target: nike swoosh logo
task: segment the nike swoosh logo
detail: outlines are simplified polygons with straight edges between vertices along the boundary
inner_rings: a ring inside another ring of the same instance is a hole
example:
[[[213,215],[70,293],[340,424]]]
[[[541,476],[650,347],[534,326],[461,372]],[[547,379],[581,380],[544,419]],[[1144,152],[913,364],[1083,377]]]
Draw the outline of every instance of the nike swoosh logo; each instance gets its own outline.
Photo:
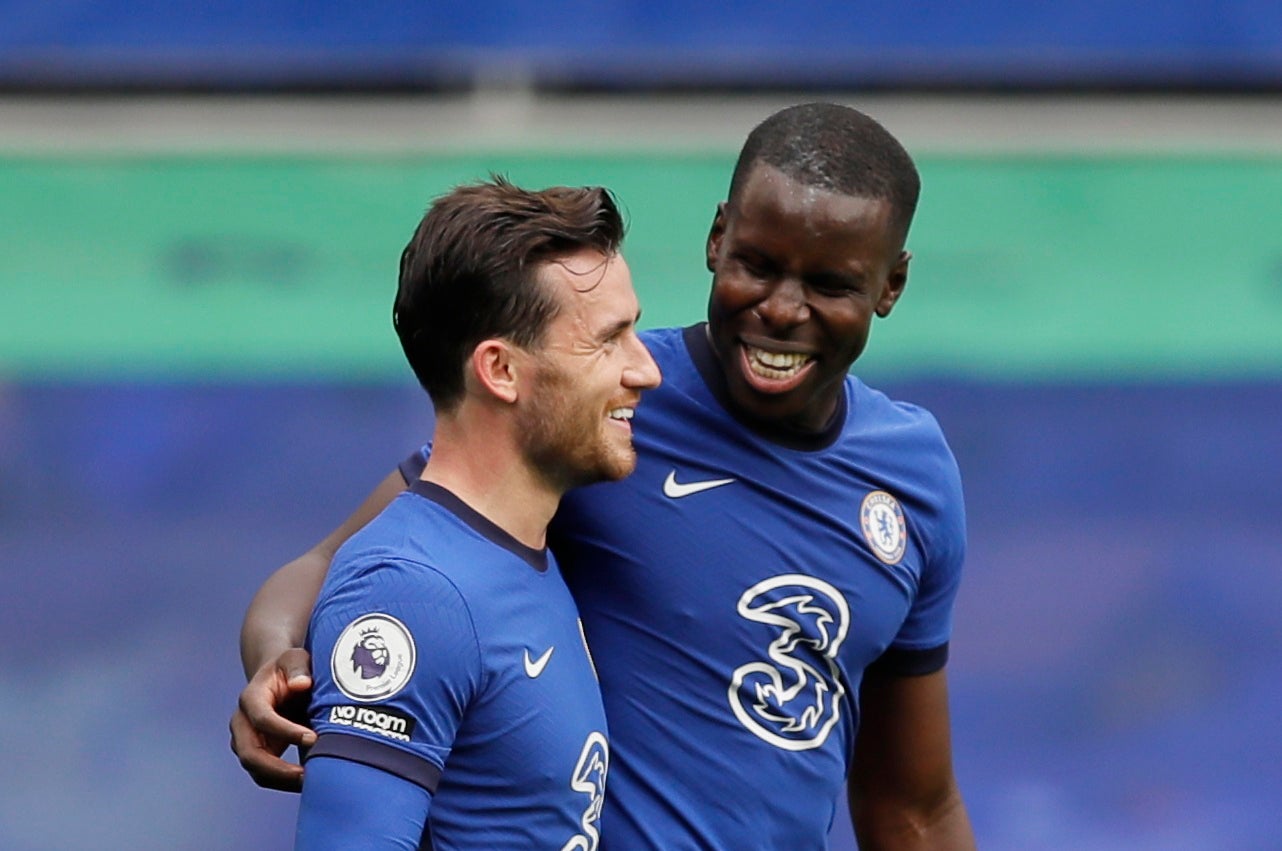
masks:
[[[524,666],[527,676],[531,678],[537,678],[542,674],[555,648],[551,646],[536,660],[532,660],[528,649],[525,650],[524,657]]]
[[[684,483],[677,482],[675,476],[675,469],[668,474],[663,485],[663,492],[668,498],[677,499],[732,483],[737,479],[730,478]]]

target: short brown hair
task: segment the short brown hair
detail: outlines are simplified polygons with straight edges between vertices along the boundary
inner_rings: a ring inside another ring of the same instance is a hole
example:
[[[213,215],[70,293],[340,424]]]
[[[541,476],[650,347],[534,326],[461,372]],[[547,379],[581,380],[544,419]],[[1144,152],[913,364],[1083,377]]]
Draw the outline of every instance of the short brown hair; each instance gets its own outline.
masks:
[[[523,189],[496,175],[489,180],[460,186],[433,201],[401,256],[398,288],[392,319],[407,360],[438,410],[448,410],[462,399],[465,362],[476,346],[485,339],[506,338],[523,347],[537,346],[547,325],[558,312],[558,303],[537,278],[536,266],[588,247],[609,256],[619,251],[626,228],[613,195],[606,188],[557,186],[537,191]]]

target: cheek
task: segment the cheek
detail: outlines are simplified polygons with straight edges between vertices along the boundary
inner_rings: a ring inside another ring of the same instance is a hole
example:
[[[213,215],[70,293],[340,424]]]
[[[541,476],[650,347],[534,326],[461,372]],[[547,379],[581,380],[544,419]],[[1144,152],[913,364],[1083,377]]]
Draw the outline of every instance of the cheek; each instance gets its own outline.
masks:
[[[727,314],[741,311],[750,307],[760,300],[759,288],[755,286],[750,282],[731,275],[720,275],[714,282],[710,303],[716,309]]]
[[[613,364],[599,364],[594,368],[583,371],[578,377],[574,394],[575,403],[583,409],[583,418],[598,417],[607,403],[617,394],[622,383],[620,370]]]
[[[837,309],[832,309],[818,312],[824,325],[828,330],[835,343],[843,348],[852,349],[862,348],[868,337],[871,324],[874,313],[871,305],[850,305]]]

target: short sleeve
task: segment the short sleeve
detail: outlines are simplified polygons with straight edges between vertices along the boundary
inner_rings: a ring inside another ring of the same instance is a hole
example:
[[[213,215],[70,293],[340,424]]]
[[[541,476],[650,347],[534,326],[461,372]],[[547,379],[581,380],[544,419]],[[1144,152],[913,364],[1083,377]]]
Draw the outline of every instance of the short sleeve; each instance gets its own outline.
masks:
[[[319,739],[311,755],[331,756],[376,767],[434,791],[466,710],[482,685],[481,654],[466,601],[454,584],[432,567],[411,562],[385,559],[358,565],[335,565],[347,578],[322,594],[309,626],[308,647],[314,659],[314,686],[310,717]]]
[[[937,500],[935,512],[926,518],[921,536],[924,555],[916,594],[905,620],[891,646],[879,663],[883,668],[902,674],[926,674],[943,667],[946,663],[953,622],[953,610],[960,584],[966,552],[966,525],[964,501],[960,475],[955,460],[945,446],[934,490]]]

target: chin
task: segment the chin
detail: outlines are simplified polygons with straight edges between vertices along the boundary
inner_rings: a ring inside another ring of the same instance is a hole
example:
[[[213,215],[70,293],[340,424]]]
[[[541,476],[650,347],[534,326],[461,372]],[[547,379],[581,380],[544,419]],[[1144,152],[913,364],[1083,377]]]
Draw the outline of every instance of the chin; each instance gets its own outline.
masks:
[[[633,473],[636,467],[636,458],[634,454],[633,456],[618,465],[615,470],[612,480],[619,480],[625,478]]]
[[[636,453],[631,451],[626,454],[616,453],[602,453],[594,461],[579,468],[571,477],[571,487],[578,487],[596,483],[621,480],[631,474],[636,466]]]
[[[617,481],[629,476],[636,468],[636,457],[635,452],[630,452],[626,455],[613,456],[607,463],[602,465],[600,479],[604,481]]]
[[[736,387],[731,387],[730,398],[740,410],[755,417],[763,417],[768,418],[789,415],[798,405],[797,401],[802,395],[797,387],[778,392],[771,392],[758,387],[747,375],[740,375]]]

